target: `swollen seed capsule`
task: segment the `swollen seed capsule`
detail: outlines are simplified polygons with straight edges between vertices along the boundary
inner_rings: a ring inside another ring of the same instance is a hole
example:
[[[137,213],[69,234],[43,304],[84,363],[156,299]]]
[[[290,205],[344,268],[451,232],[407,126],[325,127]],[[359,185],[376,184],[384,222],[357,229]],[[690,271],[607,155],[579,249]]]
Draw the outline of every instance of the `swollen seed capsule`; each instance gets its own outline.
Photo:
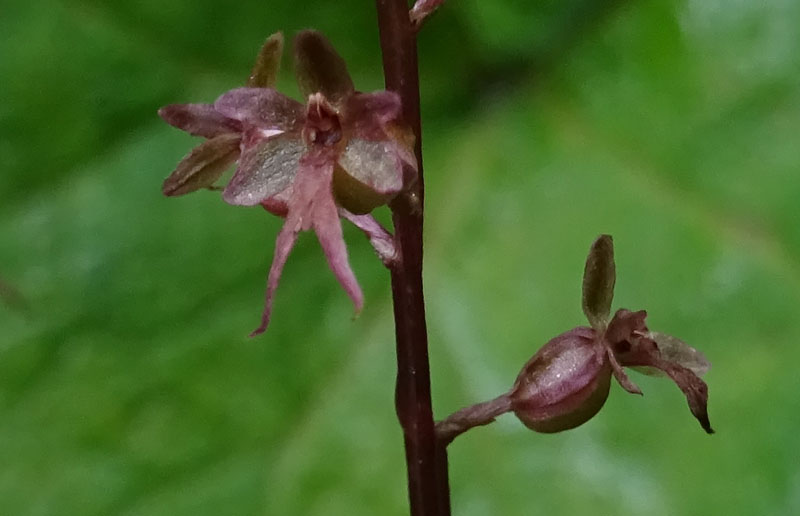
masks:
[[[598,345],[596,334],[591,328],[577,327],[552,339],[536,353],[521,371],[510,393],[512,410],[527,427],[538,432],[553,433],[577,427],[590,419],[601,409],[608,395],[612,371],[604,345]]]

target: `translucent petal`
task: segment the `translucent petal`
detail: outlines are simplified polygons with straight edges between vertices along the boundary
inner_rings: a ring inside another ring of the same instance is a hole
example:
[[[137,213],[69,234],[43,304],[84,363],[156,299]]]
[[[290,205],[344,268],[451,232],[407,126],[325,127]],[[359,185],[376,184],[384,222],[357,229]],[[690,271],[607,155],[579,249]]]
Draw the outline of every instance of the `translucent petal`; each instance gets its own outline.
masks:
[[[384,141],[372,141],[354,138],[349,141],[345,150],[339,158],[338,163],[349,175],[379,194],[395,194],[403,188],[403,170],[402,163],[392,142]]]
[[[219,97],[214,104],[214,108],[220,113],[233,119],[266,129],[276,129],[284,131],[290,131],[301,126],[304,115],[304,109],[303,105],[271,88],[249,88],[245,87],[228,91]]]
[[[320,92],[330,101],[339,105],[350,95],[354,93],[354,86],[345,62],[329,42],[321,33],[311,30],[306,30],[298,33],[294,40],[295,73],[299,88],[303,96],[307,98],[311,94]]]
[[[282,133],[263,140],[259,140],[243,150],[236,173],[226,187],[223,193],[223,198],[228,204],[250,206],[258,204],[270,197],[277,195],[288,187],[296,176],[300,159],[306,149],[304,142],[293,133]]]
[[[229,133],[211,138],[192,150],[178,165],[176,169],[163,183],[162,192],[167,196],[180,196],[203,188],[207,188],[213,185],[227,168],[234,163],[239,155],[240,135]]]
[[[250,76],[246,84],[248,87],[271,88],[275,86],[280,66],[280,62],[283,50],[284,42],[283,34],[279,31],[269,36],[261,48],[256,60]]]
[[[609,318],[616,276],[614,258],[613,241],[611,235],[600,235],[592,245],[585,266],[583,281],[583,310],[592,327],[598,331],[604,330]]]
[[[210,138],[227,133],[242,132],[242,126],[239,121],[225,116],[217,111],[212,104],[173,104],[161,108],[158,112],[159,116],[169,124],[196,136]]]
[[[697,375],[702,377],[710,369],[711,365],[703,353],[692,347],[675,337],[666,334],[655,332],[650,332],[646,336],[655,341],[657,345],[662,358],[670,362],[675,363],[692,371]]]

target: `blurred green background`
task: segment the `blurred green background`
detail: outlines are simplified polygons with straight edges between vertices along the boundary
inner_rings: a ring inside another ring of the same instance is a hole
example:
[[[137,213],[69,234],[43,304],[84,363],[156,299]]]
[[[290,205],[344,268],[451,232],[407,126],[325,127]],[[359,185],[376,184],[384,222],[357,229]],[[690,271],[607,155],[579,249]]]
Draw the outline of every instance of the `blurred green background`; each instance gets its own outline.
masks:
[[[800,3],[795,0],[735,1],[451,0],[420,34],[427,196],[425,269],[435,409],[439,416],[506,390],[525,361],[550,337],[581,323],[580,280],[587,246],[601,231],[615,235],[618,270],[616,306],[649,310],[651,328],[674,334],[705,351],[711,361],[709,410],[717,435],[706,436],[691,416],[679,390],[668,381],[634,375],[646,397],[627,396],[616,384],[602,413],[575,431],[550,436],[529,432],[511,416],[459,438],[450,448],[454,515],[800,515],[800,316]],[[280,221],[260,210],[230,207],[211,191],[169,200],[160,196],[160,183],[196,141],[160,121],[155,110],[166,103],[207,101],[244,82],[256,51],[268,33],[314,27],[326,33],[346,59],[360,90],[383,87],[374,6],[371,1],[103,1],[6,0],[0,10],[0,279],[23,294],[27,305],[0,303],[0,515],[404,515],[407,511],[402,439],[393,411],[394,347],[388,276],[361,234],[346,228],[352,262],[368,300],[361,318],[351,322],[351,305],[330,273],[313,235],[304,235],[286,267],[269,331],[261,338],[247,339],[261,312],[264,281]],[[287,61],[280,86],[292,96],[297,94]]]

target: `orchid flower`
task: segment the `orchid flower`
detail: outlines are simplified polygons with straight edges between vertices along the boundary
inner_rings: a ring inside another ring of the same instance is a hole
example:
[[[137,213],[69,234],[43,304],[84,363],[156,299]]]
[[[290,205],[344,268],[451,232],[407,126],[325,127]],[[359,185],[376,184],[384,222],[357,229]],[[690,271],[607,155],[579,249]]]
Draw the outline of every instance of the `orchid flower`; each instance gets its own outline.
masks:
[[[583,286],[583,310],[592,327],[577,327],[556,337],[543,346],[523,368],[509,394],[510,408],[525,425],[538,432],[555,432],[579,426],[599,412],[608,395],[612,375],[627,392],[641,395],[642,391],[627,375],[622,366],[644,368],[642,372],[668,375],[686,396],[690,410],[707,433],[713,433],[707,413],[708,385],[700,378],[711,366],[702,353],[674,337],[650,331],[645,324],[646,312],[621,309],[610,319],[610,311],[616,277],[612,237],[602,234],[592,245],[585,267]]]
[[[672,379],[685,395],[692,413],[707,433],[713,433],[707,411],[708,388],[701,377],[711,367],[703,354],[675,337],[650,331],[645,324],[646,312],[619,309],[611,319],[610,312],[616,278],[612,237],[602,234],[593,244],[586,262],[583,283],[583,310],[592,327],[579,326],[553,338],[540,348],[523,367],[511,389],[497,398],[461,409],[436,424],[437,435],[445,444],[471,428],[488,424],[504,413],[512,412],[530,429],[544,433],[555,433],[580,426],[598,413],[609,395],[612,375],[627,392],[641,395],[642,391],[629,378],[622,367],[632,367],[646,374],[665,375]]]
[[[247,86],[223,93],[213,104],[191,104],[162,108],[160,114],[169,124],[209,139],[191,152],[165,182],[165,195],[177,195],[212,185],[232,162],[238,160],[237,170],[223,192],[223,199],[229,204],[246,206],[261,205],[271,213],[286,218],[277,238],[273,260],[268,276],[265,304],[260,325],[251,335],[262,333],[269,323],[274,295],[285,263],[300,231],[314,230],[331,269],[359,312],[363,305],[363,294],[350,266],[339,217],[348,219],[366,233],[384,263],[390,264],[394,256],[393,238],[368,212],[386,203],[415,182],[417,172],[412,133],[401,122],[400,96],[392,92],[359,93],[355,90],[345,63],[324,36],[314,30],[299,32],[294,41],[295,72],[300,91],[307,100],[304,105],[273,89],[283,39],[275,34],[265,44]]]

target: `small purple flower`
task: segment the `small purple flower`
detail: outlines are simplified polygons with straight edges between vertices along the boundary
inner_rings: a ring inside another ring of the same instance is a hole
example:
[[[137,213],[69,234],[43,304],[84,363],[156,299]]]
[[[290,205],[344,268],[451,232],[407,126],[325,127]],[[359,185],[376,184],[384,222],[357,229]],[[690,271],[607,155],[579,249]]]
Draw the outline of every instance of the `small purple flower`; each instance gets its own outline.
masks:
[[[238,168],[223,192],[223,199],[230,204],[247,206],[260,205],[286,220],[277,238],[273,262],[268,276],[266,298],[261,324],[251,335],[262,333],[268,325],[274,296],[283,267],[300,231],[314,229],[331,269],[359,311],[363,305],[363,294],[350,267],[339,218],[345,217],[366,233],[381,258],[388,264],[394,259],[392,236],[368,214],[373,208],[386,204],[415,181],[417,172],[411,132],[400,122],[401,106],[399,96],[391,92],[360,93],[355,90],[344,61],[321,34],[311,30],[299,32],[294,41],[295,70],[300,91],[307,99],[305,106],[273,89],[282,47],[282,37],[279,33],[269,38],[262,49],[247,87],[227,91],[212,104],[171,105],[158,112],[170,125],[209,139],[192,151],[164,183],[165,195],[178,195],[213,186],[227,167],[238,160]]]
[[[642,394],[641,390],[628,377],[622,366],[640,368],[646,373],[667,374],[685,394],[691,411],[706,432],[713,433],[707,413],[708,386],[699,378],[711,367],[703,354],[674,337],[649,331],[645,324],[646,312],[621,309],[609,320],[615,280],[615,270],[612,238],[603,234],[593,244],[585,267],[583,289],[583,309],[592,327],[577,327],[552,339],[540,349],[523,368],[509,394],[510,408],[525,425],[534,430],[547,433],[561,431],[579,426],[595,415],[604,404],[609,392],[611,375],[627,392]]]

